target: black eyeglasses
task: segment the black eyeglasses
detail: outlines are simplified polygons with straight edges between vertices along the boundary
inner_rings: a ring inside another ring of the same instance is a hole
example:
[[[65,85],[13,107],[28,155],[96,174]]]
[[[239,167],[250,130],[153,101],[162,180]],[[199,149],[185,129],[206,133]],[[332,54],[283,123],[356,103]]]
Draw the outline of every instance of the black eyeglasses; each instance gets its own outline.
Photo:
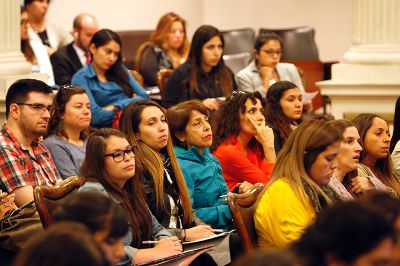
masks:
[[[247,93],[244,91],[238,90],[234,90],[236,91],[233,91],[229,99],[232,101],[237,95],[243,95]]]
[[[112,156],[113,159],[115,163],[118,163],[124,160],[125,160],[125,155],[128,155],[130,159],[131,158],[134,158],[135,154],[134,153],[134,147],[129,146],[126,150],[117,151],[113,153],[103,155],[105,156],[103,157]]]
[[[48,105],[48,106],[38,103],[15,103],[18,105],[25,105],[30,107],[34,110],[38,112],[42,112],[46,110],[50,113],[52,109],[52,105]]]

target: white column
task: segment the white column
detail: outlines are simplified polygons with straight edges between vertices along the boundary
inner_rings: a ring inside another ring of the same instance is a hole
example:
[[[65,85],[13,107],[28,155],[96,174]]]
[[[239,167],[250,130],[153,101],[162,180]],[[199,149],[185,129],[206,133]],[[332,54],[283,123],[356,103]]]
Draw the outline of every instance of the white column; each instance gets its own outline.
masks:
[[[400,93],[400,0],[353,0],[353,42],[352,46],[343,56],[341,62],[332,66],[332,79],[328,81],[318,82],[317,85],[321,88],[321,92],[331,97],[332,101],[332,112],[336,118],[341,118],[348,113],[359,113],[363,112],[384,113],[393,113],[395,102]]]
[[[19,79],[26,78],[37,78],[46,81],[46,77],[38,73],[31,73],[31,66],[29,62],[28,63],[20,50],[20,1],[14,0],[0,0],[0,125],[4,119],[5,109],[4,103],[7,90],[12,83]]]

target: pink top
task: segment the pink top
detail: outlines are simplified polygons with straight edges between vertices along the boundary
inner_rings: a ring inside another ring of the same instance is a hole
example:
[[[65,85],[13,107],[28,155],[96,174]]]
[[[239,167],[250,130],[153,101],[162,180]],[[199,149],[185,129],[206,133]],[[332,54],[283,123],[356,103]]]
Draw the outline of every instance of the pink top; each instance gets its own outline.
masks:
[[[219,160],[223,170],[222,174],[228,186],[231,191],[235,188],[237,184],[246,181],[253,184],[258,182],[267,183],[272,172],[274,165],[273,163],[266,163],[265,160],[260,157],[259,153],[247,147],[247,155],[245,154],[237,137],[232,137],[217,147],[217,148],[213,153],[215,157]]]

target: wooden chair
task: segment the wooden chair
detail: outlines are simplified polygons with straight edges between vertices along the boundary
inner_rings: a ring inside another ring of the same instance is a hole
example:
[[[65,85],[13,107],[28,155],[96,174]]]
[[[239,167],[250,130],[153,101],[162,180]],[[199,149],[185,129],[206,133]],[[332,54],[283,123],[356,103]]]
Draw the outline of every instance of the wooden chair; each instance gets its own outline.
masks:
[[[71,194],[76,193],[77,188],[81,186],[82,182],[81,178],[77,176],[73,176],[66,179],[59,184],[55,187],[43,186],[39,186],[34,189],[34,198],[37,210],[39,214],[42,224],[45,229],[52,224],[51,214],[53,210],[64,202]]]
[[[172,69],[162,69],[158,72],[157,76],[158,88],[159,86],[161,97],[163,98],[164,93],[166,85],[167,79],[172,75],[173,71]]]
[[[127,30],[123,31],[116,31],[116,32],[119,36],[121,38],[122,46],[122,53],[124,56],[122,59],[124,63],[127,67],[129,69],[134,69],[135,67],[135,59],[136,53],[141,44],[142,44],[148,40],[153,30]]]
[[[241,240],[243,246],[246,253],[250,252],[257,247],[257,237],[254,224],[253,218],[255,210],[258,197],[262,191],[264,189],[265,185],[261,183],[257,183],[250,189],[246,192],[241,194],[231,193],[228,194],[227,199],[230,210],[232,214],[234,224]]]
[[[143,87],[144,85],[144,81],[143,77],[138,71],[134,70],[129,70],[129,71],[138,83]]]

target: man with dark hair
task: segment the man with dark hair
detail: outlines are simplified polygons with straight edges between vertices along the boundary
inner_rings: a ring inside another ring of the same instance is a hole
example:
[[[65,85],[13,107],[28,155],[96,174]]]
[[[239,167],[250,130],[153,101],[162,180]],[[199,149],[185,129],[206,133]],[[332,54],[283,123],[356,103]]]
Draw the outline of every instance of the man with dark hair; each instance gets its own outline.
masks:
[[[98,23],[95,17],[89,14],[84,13],[79,15],[74,19],[73,26],[73,31],[74,41],[55,52],[50,58],[53,68],[56,84],[61,85],[70,83],[74,73],[84,66],[85,66],[90,62],[89,45],[92,38],[99,28]]]
[[[61,179],[58,174],[50,154],[46,147],[39,142],[40,139],[46,132],[50,115],[51,106],[53,95],[52,89],[42,81],[31,79],[23,79],[15,82],[9,89],[6,96],[6,122],[2,127],[0,133],[0,188],[10,193],[15,193],[15,202],[18,207],[33,199],[33,187],[41,185],[47,185],[52,186],[57,184]]]

